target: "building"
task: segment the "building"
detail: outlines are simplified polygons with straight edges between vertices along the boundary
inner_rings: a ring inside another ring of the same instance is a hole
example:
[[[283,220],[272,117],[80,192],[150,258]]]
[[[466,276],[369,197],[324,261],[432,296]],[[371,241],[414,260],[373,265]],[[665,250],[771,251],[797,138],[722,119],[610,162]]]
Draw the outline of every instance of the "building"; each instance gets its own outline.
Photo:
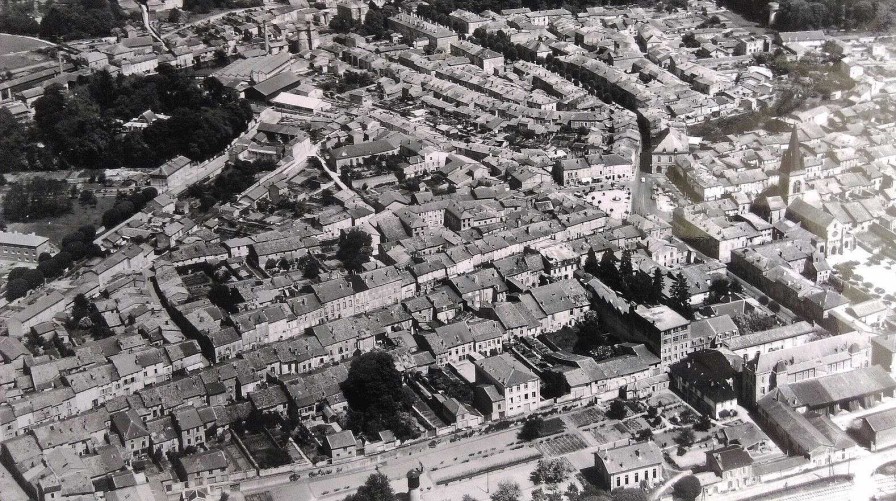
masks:
[[[0,233],[0,259],[10,261],[37,264],[39,255],[45,252],[52,253],[52,248],[48,238],[34,234],[24,234],[16,232],[6,232],[4,231]]]
[[[429,47],[433,49],[448,49],[450,44],[458,40],[458,35],[450,29],[440,25],[427,21],[420,17],[402,12],[388,19],[389,28],[399,33],[411,42],[421,37],[426,40]]]
[[[888,409],[883,411],[870,414],[860,418],[860,423],[857,434],[866,446],[872,451],[874,451],[896,445],[896,409]]]
[[[650,486],[663,482],[663,452],[653,441],[647,441],[609,450],[595,452],[595,466],[604,483],[605,487],[611,490],[626,488],[641,488],[642,482]]]
[[[351,430],[343,430],[343,431],[328,435],[326,439],[326,449],[330,456],[333,462],[350,458],[355,456],[357,452],[357,442]]]
[[[477,386],[474,391],[474,402],[479,410],[487,417],[493,419],[500,419],[529,413],[538,409],[541,401],[540,390],[540,378],[531,372],[510,354],[501,354],[474,362],[476,373],[476,380]]]

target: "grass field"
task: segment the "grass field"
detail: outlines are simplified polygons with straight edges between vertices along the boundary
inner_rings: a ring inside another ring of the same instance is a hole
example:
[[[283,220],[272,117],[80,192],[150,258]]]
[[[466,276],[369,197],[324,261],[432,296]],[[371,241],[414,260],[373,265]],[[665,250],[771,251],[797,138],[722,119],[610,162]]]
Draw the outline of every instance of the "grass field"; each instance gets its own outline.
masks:
[[[103,213],[114,205],[116,197],[98,197],[98,202],[96,206],[82,205],[75,201],[71,212],[62,216],[23,223],[8,223],[8,230],[24,233],[35,233],[49,238],[51,242],[58,247],[59,243],[63,237],[83,225],[90,224],[97,228],[102,227],[101,218]]]
[[[44,41],[16,35],[0,33],[0,55],[2,55],[39,49],[41,48],[53,46],[54,44]]]

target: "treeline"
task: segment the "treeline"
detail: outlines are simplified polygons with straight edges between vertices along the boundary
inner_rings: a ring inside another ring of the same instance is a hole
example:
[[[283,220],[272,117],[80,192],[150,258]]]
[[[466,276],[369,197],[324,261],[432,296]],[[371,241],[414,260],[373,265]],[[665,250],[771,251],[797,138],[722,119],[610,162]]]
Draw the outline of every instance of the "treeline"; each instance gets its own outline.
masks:
[[[104,212],[101,219],[104,227],[109,229],[123,222],[141,210],[158,195],[158,191],[152,187],[147,187],[142,190],[134,192],[128,195],[119,192],[115,205],[111,208]]]
[[[378,39],[384,39],[388,33],[388,18],[398,13],[398,9],[394,6],[390,5],[386,5],[380,8],[371,2],[370,8],[365,17],[364,21],[360,22],[343,16],[335,16],[329,24],[330,29],[338,33],[357,33],[363,36],[372,36]]]
[[[27,170],[130,168],[153,168],[178,155],[183,155],[195,161],[204,160],[217,154],[246,129],[253,115],[249,104],[214,79],[208,77],[199,85],[188,72],[180,71],[167,64],[159,64],[158,74],[146,76],[114,77],[104,70],[86,78],[86,82],[67,92],[59,86],[50,85],[34,105],[35,113],[33,125],[28,129],[0,110],[0,150],[6,161],[0,167],[0,173]],[[155,121],[146,128],[128,132],[123,129],[122,124],[147,110],[168,115],[171,119]]]
[[[798,31],[831,28],[851,29],[877,31],[889,31],[896,23],[896,0],[778,0],[779,9],[772,27],[780,31]],[[729,7],[761,22],[766,22],[769,14],[769,0],[754,0],[740,1],[728,0],[724,3]]]
[[[17,267],[12,269],[7,278],[6,299],[11,301],[28,294],[31,290],[44,284],[46,280],[51,280],[58,277],[75,262],[85,258],[102,256],[102,250],[92,242],[96,236],[96,229],[90,225],[86,225],[63,237],[60,246],[60,251],[54,255],[43,253],[38,257],[38,266],[34,268]]]
[[[114,28],[123,26],[126,17],[119,7],[117,3],[106,0],[76,0],[71,2],[59,3],[51,3],[39,26],[39,33],[41,37],[51,40],[72,40],[93,37],[99,37],[108,36]]]
[[[63,180],[33,178],[24,182],[11,184],[4,198],[3,205],[3,214],[6,221],[17,222],[57,216],[70,212],[72,204],[69,194],[69,184]]]
[[[194,184],[187,188],[186,196],[200,200],[200,210],[206,211],[219,202],[233,201],[236,195],[246,190],[255,183],[257,174],[273,170],[277,166],[275,161],[263,159],[251,161],[237,160],[228,164],[221,173],[217,175],[213,181],[207,184]]]

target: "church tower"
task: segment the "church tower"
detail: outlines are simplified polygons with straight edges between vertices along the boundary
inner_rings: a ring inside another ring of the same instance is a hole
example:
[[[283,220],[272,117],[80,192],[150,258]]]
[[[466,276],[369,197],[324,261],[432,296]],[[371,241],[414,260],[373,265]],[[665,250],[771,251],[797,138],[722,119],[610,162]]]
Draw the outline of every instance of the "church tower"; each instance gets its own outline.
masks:
[[[806,188],[805,181],[806,176],[803,156],[801,152],[797,129],[796,125],[794,125],[788,147],[782,157],[780,168],[779,185],[782,197],[787,205],[790,205],[795,199],[800,198]]]

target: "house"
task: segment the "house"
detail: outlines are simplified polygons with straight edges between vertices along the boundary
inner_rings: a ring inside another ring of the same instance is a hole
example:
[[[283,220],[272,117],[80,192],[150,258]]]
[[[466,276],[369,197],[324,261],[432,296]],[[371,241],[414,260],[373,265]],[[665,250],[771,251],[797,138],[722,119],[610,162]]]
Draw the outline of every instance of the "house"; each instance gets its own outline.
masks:
[[[660,448],[652,441],[647,441],[595,453],[595,466],[603,482],[604,486],[610,490],[626,488],[640,488],[643,482],[650,486],[663,482],[663,454]]]
[[[328,452],[333,462],[350,458],[356,456],[358,444],[352,430],[344,430],[327,436],[325,444]]]
[[[142,417],[133,409],[112,414],[112,426],[114,430],[119,436],[127,451],[134,457],[149,452],[151,435]]]
[[[223,451],[217,449],[181,457],[178,462],[179,464],[178,472],[183,482],[190,486],[200,486],[225,481],[227,477],[226,472],[228,465],[228,461],[226,456]]]
[[[753,459],[748,452],[738,445],[732,445],[706,452],[706,465],[709,470],[716,474],[720,481],[713,484],[712,494],[720,494],[740,489],[754,484],[757,480],[753,470]]]
[[[721,352],[714,350],[703,350],[691,354],[685,359],[675,363],[670,368],[670,377],[675,388],[682,395],[688,403],[701,412],[710,415],[714,420],[726,417],[737,408],[737,393],[734,386],[735,372],[730,363]]]
[[[205,428],[202,420],[198,412],[195,407],[189,406],[174,411],[174,422],[179,432],[180,444],[181,451],[190,447],[196,447],[205,443]]]
[[[486,416],[492,419],[501,419],[531,412],[537,410],[541,403],[540,384],[540,378],[531,372],[511,355],[506,353],[482,359],[474,362],[477,386],[474,390],[474,402],[479,410]],[[493,396],[499,397],[496,401]]]

